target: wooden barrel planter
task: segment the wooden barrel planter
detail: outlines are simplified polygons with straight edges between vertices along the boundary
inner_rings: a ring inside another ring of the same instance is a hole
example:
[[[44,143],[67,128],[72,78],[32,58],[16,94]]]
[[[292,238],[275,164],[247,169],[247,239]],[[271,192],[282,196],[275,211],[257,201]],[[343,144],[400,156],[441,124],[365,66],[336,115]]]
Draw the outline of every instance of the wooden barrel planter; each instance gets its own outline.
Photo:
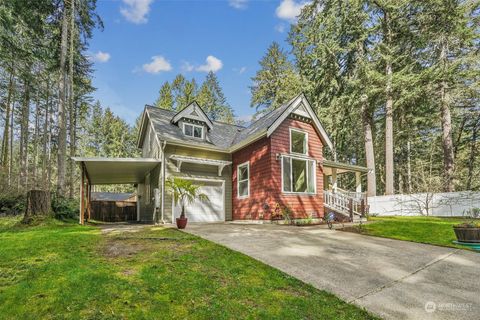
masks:
[[[454,231],[458,241],[460,242],[475,243],[480,243],[480,227],[474,227],[458,226],[454,226]]]

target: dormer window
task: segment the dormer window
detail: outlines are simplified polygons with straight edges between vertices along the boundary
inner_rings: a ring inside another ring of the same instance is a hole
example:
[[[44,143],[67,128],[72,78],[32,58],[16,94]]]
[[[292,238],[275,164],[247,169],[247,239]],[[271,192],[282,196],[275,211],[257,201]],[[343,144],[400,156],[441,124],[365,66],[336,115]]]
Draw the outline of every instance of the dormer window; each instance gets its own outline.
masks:
[[[203,126],[202,126],[191,124],[184,123],[183,126],[183,131],[186,136],[188,136],[196,138],[203,138]]]

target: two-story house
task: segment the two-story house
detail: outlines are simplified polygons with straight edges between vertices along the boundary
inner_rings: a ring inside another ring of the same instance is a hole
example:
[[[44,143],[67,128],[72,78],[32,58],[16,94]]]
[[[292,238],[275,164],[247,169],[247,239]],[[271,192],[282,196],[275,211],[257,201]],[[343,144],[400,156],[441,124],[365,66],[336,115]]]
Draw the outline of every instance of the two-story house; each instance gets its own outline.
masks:
[[[208,222],[238,220],[269,220],[278,208],[289,208],[292,213],[292,218],[323,217],[325,205],[341,213],[359,213],[364,203],[356,201],[361,191],[361,174],[368,172],[367,168],[325,160],[323,156],[324,148],[333,148],[331,140],[303,94],[252,122],[247,128],[210,120],[198,104],[194,102],[180,112],[169,111],[150,106],[145,107],[142,117],[137,146],[142,149],[142,158],[117,159],[99,158],[75,158],[82,169],[82,213],[89,210],[89,194],[92,184],[131,183],[136,185],[138,194],[137,217],[139,221],[161,220],[172,223],[180,214],[180,208],[175,205],[171,196],[165,188],[166,179],[175,176],[193,180],[201,186],[201,191],[208,196],[209,201],[196,201],[185,209],[189,222]],[[337,189],[337,173],[355,172],[357,187],[355,197],[348,197]]]

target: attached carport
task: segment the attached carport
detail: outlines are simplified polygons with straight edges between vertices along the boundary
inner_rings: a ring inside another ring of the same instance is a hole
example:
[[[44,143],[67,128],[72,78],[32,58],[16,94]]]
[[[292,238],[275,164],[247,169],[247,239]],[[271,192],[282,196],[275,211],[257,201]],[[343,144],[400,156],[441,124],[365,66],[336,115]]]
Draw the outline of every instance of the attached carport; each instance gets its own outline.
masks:
[[[79,164],[81,172],[80,197],[80,215],[79,220],[80,224],[84,224],[86,211],[87,215],[87,219],[90,218],[90,213],[91,189],[92,185],[128,184],[133,184],[137,185],[144,181],[145,175],[161,163],[160,159],[150,158],[101,158],[73,157],[72,159]]]

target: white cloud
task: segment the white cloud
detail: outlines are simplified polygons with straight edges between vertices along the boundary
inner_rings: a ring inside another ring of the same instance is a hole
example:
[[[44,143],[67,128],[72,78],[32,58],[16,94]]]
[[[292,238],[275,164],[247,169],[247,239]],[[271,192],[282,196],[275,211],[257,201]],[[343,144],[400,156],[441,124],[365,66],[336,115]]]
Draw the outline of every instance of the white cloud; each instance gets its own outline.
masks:
[[[239,68],[233,68],[232,70],[235,72],[239,74],[242,74],[248,69],[244,66],[243,66]]]
[[[151,58],[152,62],[145,64],[143,64],[142,69],[146,72],[156,74],[163,71],[168,71],[172,70],[172,67],[170,63],[162,56],[154,56]]]
[[[278,18],[291,21],[297,20],[296,19],[301,12],[301,9],[309,2],[295,2],[295,0],[283,0],[280,4],[276,9],[276,14]]]
[[[110,54],[106,52],[99,51],[91,57],[95,61],[103,63],[108,62],[111,56]]]
[[[188,62],[186,61],[185,60],[182,64],[182,68],[181,66],[182,71],[186,72],[190,72],[194,70],[194,66]]]
[[[206,59],[206,63],[203,65],[198,66],[195,70],[201,72],[211,72],[209,71],[215,72],[219,71],[223,66],[223,64],[221,60],[211,55],[209,55]]]
[[[274,28],[277,32],[282,33],[285,31],[285,24],[281,23],[279,24],[277,24]]]
[[[234,8],[237,9],[246,9],[247,7],[248,0],[229,0],[229,5]]]
[[[150,6],[153,0],[123,0],[123,2],[126,6],[120,8],[120,13],[129,21],[136,24],[140,24],[148,22],[147,16],[150,11]]]

